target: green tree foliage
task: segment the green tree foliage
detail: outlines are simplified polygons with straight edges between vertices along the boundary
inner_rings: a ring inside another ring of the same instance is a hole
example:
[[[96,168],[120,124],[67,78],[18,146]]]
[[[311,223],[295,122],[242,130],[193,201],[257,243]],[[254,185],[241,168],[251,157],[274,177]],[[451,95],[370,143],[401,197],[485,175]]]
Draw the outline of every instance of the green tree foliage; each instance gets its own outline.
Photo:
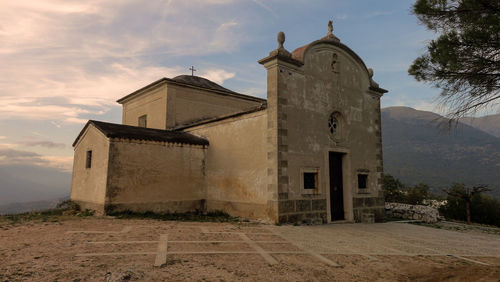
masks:
[[[406,198],[406,203],[414,205],[419,205],[423,204],[424,200],[430,198],[429,187],[427,184],[421,183],[407,189]]]
[[[455,183],[449,190],[450,192],[447,197],[447,202],[445,206],[441,207],[440,212],[447,218],[454,219],[462,221],[466,221],[466,214],[465,201],[462,197],[458,197],[454,195],[464,194],[466,193],[466,189],[464,184],[459,183]]]
[[[470,216],[472,222],[493,225],[500,226],[500,201],[497,199],[483,193],[476,193],[470,196]],[[468,195],[470,193],[464,184],[456,183],[446,192],[448,193],[446,205],[440,208],[440,212],[447,218],[465,221],[467,220],[466,204],[467,198],[460,195]]]
[[[401,181],[389,174],[385,174],[382,179],[382,184],[384,192],[386,202],[394,202],[410,204],[415,205],[419,205],[423,204],[424,200],[427,199],[433,198],[429,191],[429,185],[422,183],[418,184],[412,187],[406,187]]]
[[[382,184],[384,192],[385,200],[387,202],[401,202],[404,200],[405,196],[403,192],[405,188],[403,184],[400,181],[389,174],[384,174],[383,178],[382,179]]]
[[[409,74],[413,76],[419,81],[424,81],[442,89],[441,102],[450,109],[448,116],[455,119],[492,104],[500,99],[500,1],[496,0],[417,0],[413,7],[413,12],[417,17],[427,28],[440,34],[438,38],[430,42],[427,47],[427,52],[415,60],[409,69]]]

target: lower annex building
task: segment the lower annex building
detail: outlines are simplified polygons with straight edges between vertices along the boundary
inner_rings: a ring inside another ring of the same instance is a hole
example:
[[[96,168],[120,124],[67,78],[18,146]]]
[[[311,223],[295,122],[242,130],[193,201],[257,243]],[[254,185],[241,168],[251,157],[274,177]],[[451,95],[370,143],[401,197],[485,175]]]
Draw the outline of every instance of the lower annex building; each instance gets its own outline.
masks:
[[[382,221],[384,216],[384,199],[380,181],[383,173],[381,134],[380,99],[386,91],[372,80],[373,71],[367,68],[361,58],[335,36],[330,22],[327,36],[297,49],[290,54],[283,46],[286,37],[281,31],[278,35],[278,48],[259,61],[267,70],[267,100],[234,92],[204,78],[188,75],[160,79],[118,100],[123,107],[122,125],[89,120],[74,142],[74,158],[71,199],[85,208],[93,209],[102,214],[123,211],[170,213],[199,210],[203,211],[222,210],[232,215],[278,223],[292,223],[308,220],[325,223],[335,221],[367,222]]]

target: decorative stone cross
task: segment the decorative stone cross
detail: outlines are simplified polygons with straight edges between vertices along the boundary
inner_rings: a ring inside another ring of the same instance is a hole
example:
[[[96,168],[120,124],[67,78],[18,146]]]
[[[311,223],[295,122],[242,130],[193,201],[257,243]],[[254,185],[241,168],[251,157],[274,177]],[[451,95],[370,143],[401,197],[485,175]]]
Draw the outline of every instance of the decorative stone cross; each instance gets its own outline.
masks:
[[[194,76],[194,71],[195,71],[197,70],[193,67],[195,66],[190,66],[192,67],[188,69],[192,71],[192,76]]]

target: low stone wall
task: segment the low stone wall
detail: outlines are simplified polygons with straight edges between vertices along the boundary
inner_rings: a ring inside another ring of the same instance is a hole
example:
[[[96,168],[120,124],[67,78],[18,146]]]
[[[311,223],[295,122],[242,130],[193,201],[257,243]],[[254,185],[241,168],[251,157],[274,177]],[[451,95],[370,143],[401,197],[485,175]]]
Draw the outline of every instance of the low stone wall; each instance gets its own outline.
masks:
[[[428,206],[418,205],[413,205],[398,203],[385,203],[386,216],[394,218],[399,218],[409,220],[416,220],[423,221],[429,223],[433,223],[438,221],[439,217],[439,213],[437,209]]]

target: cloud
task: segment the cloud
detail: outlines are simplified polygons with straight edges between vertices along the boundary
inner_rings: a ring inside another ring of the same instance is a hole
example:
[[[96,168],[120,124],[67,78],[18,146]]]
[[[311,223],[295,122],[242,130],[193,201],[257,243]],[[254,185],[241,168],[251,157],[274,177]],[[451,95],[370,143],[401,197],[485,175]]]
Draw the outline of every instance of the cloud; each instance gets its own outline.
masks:
[[[6,143],[0,143],[0,150],[5,149],[9,149],[18,147],[18,144]]]
[[[346,20],[350,17],[346,14],[339,14],[341,15],[337,15],[333,17],[334,22],[336,20]]]
[[[257,0],[252,0],[252,2],[253,2],[257,5],[271,13],[275,15],[275,12],[268,6],[263,3],[261,2],[263,1]]]
[[[383,11],[377,10],[379,11],[374,11],[369,13],[365,15],[364,14],[364,18],[372,18],[376,17],[385,16],[391,15],[395,13],[394,11]]]
[[[224,81],[233,78],[235,75],[235,73],[226,71],[222,69],[209,69],[206,71],[201,73],[200,75],[214,82],[219,84],[223,84]]]
[[[52,167],[58,169],[62,171],[71,171],[72,165],[72,161],[73,157],[57,156],[43,156],[34,152],[5,148],[0,147],[0,165],[32,165],[46,167]]]
[[[171,77],[185,72],[185,66],[166,67],[158,64],[157,58],[169,61],[184,55],[192,56],[230,52],[238,48],[244,40],[241,23],[230,14],[221,17],[220,11],[234,1],[228,0],[194,1],[140,1],[106,2],[94,0],[71,2],[56,0],[39,0],[35,3],[19,1],[6,1],[0,9],[0,60],[5,67],[0,69],[0,103],[2,107],[0,119],[48,120],[57,127],[64,123],[83,124],[89,118],[105,114],[118,105],[114,101],[162,77]],[[206,72],[214,81],[221,83],[235,75],[221,69],[215,69]]]
[[[25,146],[32,147],[38,146],[48,148],[65,148],[65,144],[64,143],[60,143],[49,141],[28,141],[24,142],[21,142],[19,143]]]
[[[43,160],[41,155],[33,152],[24,151],[12,149],[0,149],[0,164],[20,164],[43,165],[48,163]]]
[[[12,78],[9,83],[0,83],[0,87],[12,95],[6,96],[0,96],[0,102],[3,106],[0,112],[0,119],[7,119],[12,118],[34,120],[50,120],[56,127],[60,126],[60,122],[84,124],[88,119],[82,117],[91,115],[95,116],[102,115],[107,112],[113,107],[120,107],[114,101],[162,77],[172,77],[183,72],[183,68],[173,68],[144,66],[136,64],[120,64],[116,63],[111,65],[109,73],[102,75],[95,75],[81,71],[74,74],[72,78],[68,77],[58,82],[41,84],[37,83],[38,79],[33,79],[20,75]],[[220,69],[209,69],[202,74],[206,77],[221,84],[226,80],[232,78],[236,74]],[[18,89],[11,89],[14,82],[25,86]],[[22,96],[23,93],[32,93],[37,96]],[[43,78],[43,74],[33,76],[37,78]],[[0,75],[4,72],[0,69]]]
[[[47,162],[48,166],[56,168],[62,170],[60,171],[70,172],[72,171],[73,161],[73,156],[42,156],[41,158]]]

